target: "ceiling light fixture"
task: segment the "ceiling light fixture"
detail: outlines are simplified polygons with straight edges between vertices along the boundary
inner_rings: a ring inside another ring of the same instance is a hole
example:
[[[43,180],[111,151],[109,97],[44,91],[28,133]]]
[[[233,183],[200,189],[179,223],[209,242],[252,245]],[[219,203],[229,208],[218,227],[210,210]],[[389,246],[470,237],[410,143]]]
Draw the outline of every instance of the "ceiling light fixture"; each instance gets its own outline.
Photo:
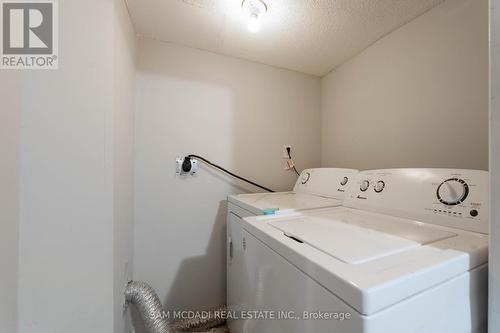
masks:
[[[261,0],[243,0],[242,7],[246,12],[249,15],[248,20],[248,30],[255,33],[260,30],[260,24],[259,20],[260,16],[267,12],[267,5]]]

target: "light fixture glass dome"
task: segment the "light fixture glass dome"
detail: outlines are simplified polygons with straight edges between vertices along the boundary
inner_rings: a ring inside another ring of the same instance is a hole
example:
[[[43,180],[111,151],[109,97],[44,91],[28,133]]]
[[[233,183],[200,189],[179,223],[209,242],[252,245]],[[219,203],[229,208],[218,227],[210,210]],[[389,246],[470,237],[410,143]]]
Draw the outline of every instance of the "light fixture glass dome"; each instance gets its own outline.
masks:
[[[260,26],[258,16],[257,14],[252,14],[249,16],[248,25],[248,30],[255,33],[259,31],[260,30]]]
[[[243,0],[242,5],[243,10],[249,15],[248,19],[248,23],[247,27],[250,32],[258,32],[260,29],[260,24],[259,19],[261,15],[267,12],[267,5],[261,0]]]

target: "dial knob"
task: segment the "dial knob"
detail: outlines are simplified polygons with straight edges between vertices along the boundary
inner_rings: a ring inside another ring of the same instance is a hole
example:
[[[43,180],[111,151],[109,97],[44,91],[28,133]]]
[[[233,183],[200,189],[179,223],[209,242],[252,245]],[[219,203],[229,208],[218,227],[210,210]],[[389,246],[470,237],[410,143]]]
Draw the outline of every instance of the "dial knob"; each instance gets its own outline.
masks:
[[[464,201],[467,197],[469,192],[469,188],[467,184],[464,180],[456,178],[451,178],[444,181],[438,186],[437,193],[438,200],[442,203],[446,205],[451,206],[459,204]]]
[[[365,191],[368,189],[370,184],[368,180],[363,180],[360,186],[360,190],[364,192]]]
[[[348,177],[343,177],[342,181],[339,183],[343,186],[345,186],[348,182]]]
[[[311,176],[310,172],[305,172],[303,176],[302,177],[301,182],[302,184],[306,184],[309,180]]]
[[[385,182],[383,181],[379,181],[375,184],[374,188],[375,192],[379,193],[382,192],[385,187]]]

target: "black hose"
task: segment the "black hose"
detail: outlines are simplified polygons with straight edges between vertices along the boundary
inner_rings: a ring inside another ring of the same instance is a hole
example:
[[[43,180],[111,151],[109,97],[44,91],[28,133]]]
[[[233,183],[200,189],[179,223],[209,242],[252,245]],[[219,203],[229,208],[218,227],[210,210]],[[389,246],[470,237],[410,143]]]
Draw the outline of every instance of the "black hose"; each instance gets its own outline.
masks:
[[[237,175],[230,171],[216,164],[211,162],[203,157],[202,157],[198,155],[191,154],[186,157],[188,158],[196,158],[215,168],[216,168],[228,174],[233,177],[257,187],[267,191],[270,192],[275,192],[275,191],[249,180]]]

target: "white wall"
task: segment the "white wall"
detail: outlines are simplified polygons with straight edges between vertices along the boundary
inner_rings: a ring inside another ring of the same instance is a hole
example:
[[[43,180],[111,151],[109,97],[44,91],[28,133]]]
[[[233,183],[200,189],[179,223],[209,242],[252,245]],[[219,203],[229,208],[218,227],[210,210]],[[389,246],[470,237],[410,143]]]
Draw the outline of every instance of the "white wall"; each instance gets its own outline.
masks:
[[[500,0],[491,0],[490,5],[491,10],[490,15],[491,24],[490,33],[490,40],[491,44],[490,53],[491,70],[490,105],[490,166],[491,188],[491,210],[489,266],[489,333],[500,332],[500,190],[500,92]]]
[[[19,150],[21,101],[20,97],[21,77],[19,73],[11,71],[0,71],[0,154],[1,158],[0,167],[0,275],[0,332],[17,332],[17,296],[18,274],[18,239],[19,217]]]
[[[181,179],[175,176],[175,157],[191,153],[200,154],[213,161],[251,179],[277,190],[289,190],[296,179],[293,173],[283,171],[282,144],[292,144],[298,168],[317,166],[320,161],[320,135],[319,131],[320,107],[320,83],[318,78],[206,52],[148,40],[140,40],[137,84],[136,134],[134,279],[149,282],[158,292],[166,307],[170,309],[201,308],[225,303],[225,199],[228,194],[240,192],[250,188],[202,165],[199,174],[194,178]]]
[[[113,50],[110,46],[113,33],[110,17],[114,2],[98,0],[82,1],[59,1],[60,17],[60,61],[58,70],[27,72],[22,98],[23,104],[21,119],[21,196],[19,258],[19,333],[75,332],[113,332],[113,282],[112,165],[111,126],[107,121],[112,114],[113,102]]]
[[[123,310],[124,288],[128,281],[132,280],[133,254],[133,218],[134,196],[133,192],[134,146],[135,79],[136,75],[135,67],[136,55],[136,38],[124,0],[114,0],[114,61],[113,84],[114,91],[113,122],[114,182],[113,204],[114,218],[114,333],[130,332],[129,326],[130,321],[126,316],[130,313]]]
[[[126,332],[121,310],[122,294],[126,277],[131,275],[130,265],[132,258],[133,118],[135,86],[135,74],[133,62],[133,48],[134,38],[123,1],[119,0],[67,0],[59,2],[60,18],[60,40],[59,69],[52,71],[27,71],[22,74],[22,83],[17,90],[20,103],[20,186],[19,234],[18,333],[86,332]],[[14,243],[16,230],[14,226],[9,232]],[[16,118],[12,117],[8,122],[15,125]],[[15,167],[15,149],[11,156]],[[16,197],[15,180],[12,194]]]
[[[397,167],[446,167],[488,169],[488,0],[453,0],[444,3],[390,34],[329,74],[322,81],[322,162],[323,166],[352,167],[362,169]]]

